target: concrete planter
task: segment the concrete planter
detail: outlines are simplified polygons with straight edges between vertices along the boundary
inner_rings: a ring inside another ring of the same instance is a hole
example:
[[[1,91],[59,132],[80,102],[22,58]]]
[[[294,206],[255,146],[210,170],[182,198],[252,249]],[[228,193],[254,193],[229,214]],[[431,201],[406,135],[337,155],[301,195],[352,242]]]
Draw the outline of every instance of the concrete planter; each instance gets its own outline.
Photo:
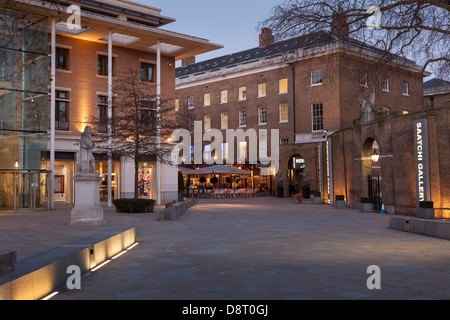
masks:
[[[322,204],[322,200],[320,196],[318,197],[314,196],[313,199],[313,204]]]
[[[344,200],[335,200],[335,204],[334,205],[336,209],[342,209],[346,208],[346,201]]]
[[[434,219],[435,217],[434,208],[418,208],[417,213],[417,217],[423,219]]]
[[[373,208],[373,204],[371,203],[361,203],[360,206],[360,212],[372,212]]]

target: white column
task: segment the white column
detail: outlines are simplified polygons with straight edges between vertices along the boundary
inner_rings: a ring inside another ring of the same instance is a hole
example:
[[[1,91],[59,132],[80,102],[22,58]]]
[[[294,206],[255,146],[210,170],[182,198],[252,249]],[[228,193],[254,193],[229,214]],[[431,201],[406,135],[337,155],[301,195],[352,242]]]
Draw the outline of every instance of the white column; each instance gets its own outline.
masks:
[[[51,117],[50,122],[50,168],[51,174],[50,178],[51,184],[51,189],[49,203],[50,201],[50,209],[54,209],[54,181],[55,159],[55,95],[56,93],[55,88],[56,60],[56,25],[55,18],[51,18],[51,78],[50,117]]]
[[[111,123],[112,119],[112,63],[112,31],[110,27],[108,35],[108,104],[107,111],[108,123],[107,127],[108,133],[108,184],[107,188],[108,196],[108,207],[112,207],[112,149],[112,127]]]
[[[160,46],[160,42],[158,39],[157,44],[157,67],[156,65],[157,73],[157,145],[158,149],[157,162],[157,205],[161,205],[161,168],[161,164],[159,158],[160,154],[161,142],[161,134],[160,113],[160,109],[161,87],[161,57]]]

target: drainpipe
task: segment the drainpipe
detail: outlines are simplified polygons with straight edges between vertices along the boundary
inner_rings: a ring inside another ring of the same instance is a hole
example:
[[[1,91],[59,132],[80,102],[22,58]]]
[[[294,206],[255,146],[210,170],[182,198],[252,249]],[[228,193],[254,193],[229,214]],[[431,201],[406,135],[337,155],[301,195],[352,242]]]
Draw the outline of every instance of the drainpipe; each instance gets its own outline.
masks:
[[[295,64],[292,64],[291,71],[292,69],[292,80],[293,88],[292,92],[293,110],[293,139],[294,137],[293,143],[295,143],[296,137],[295,132],[296,134],[296,110],[295,105],[296,107],[295,98]]]
[[[51,171],[50,175],[51,189],[49,203],[50,201],[50,209],[54,209],[54,182],[55,160],[55,95],[56,91],[55,88],[56,60],[56,25],[55,18],[51,18],[51,79],[50,118],[50,171]]]
[[[160,42],[158,39],[157,44],[157,146],[158,150],[157,157],[157,205],[161,205],[162,201],[161,196],[161,165],[160,160],[161,138],[161,132],[160,113],[160,109],[161,87],[161,57]]]
[[[107,111],[108,123],[107,127],[108,133],[108,184],[107,188],[108,196],[108,207],[112,207],[112,147],[112,124],[111,126],[112,118],[112,59],[112,31],[109,27],[108,38],[108,97],[108,102]]]

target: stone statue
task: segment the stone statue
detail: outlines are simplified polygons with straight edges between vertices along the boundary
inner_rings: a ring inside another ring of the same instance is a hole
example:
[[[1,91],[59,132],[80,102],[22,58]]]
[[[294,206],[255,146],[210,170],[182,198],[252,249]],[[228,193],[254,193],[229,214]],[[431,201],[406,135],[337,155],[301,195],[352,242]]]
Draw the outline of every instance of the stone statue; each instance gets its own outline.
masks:
[[[360,104],[361,119],[365,122],[371,121],[375,119],[376,106],[375,105],[375,89],[374,87],[368,96],[361,94],[361,106]]]
[[[93,146],[94,146],[91,135],[91,126],[86,126],[81,136],[80,143],[80,150],[79,163],[77,169],[77,176],[98,175],[95,166],[95,159],[92,152]],[[91,168],[94,170],[91,172]]]
[[[80,152],[76,175],[73,179],[75,186],[75,205],[71,212],[71,219],[69,225],[77,226],[78,225],[89,225],[98,226],[105,223],[102,207],[100,205],[100,184],[101,178],[95,167],[95,159],[92,152],[93,146],[94,146],[91,135],[91,126],[86,126],[80,140]],[[91,167],[93,170],[91,173]]]

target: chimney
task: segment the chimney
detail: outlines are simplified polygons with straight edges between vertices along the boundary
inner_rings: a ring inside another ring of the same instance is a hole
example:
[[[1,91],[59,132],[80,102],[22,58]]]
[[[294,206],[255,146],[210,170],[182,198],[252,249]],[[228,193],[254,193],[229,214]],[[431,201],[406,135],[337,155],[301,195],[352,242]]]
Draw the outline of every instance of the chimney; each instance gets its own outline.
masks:
[[[259,37],[259,46],[260,48],[270,44],[274,43],[274,37],[272,34],[272,30],[268,28],[262,28]]]
[[[185,59],[182,59],[182,67],[192,64],[196,63],[195,62],[195,56],[190,57]]]
[[[345,14],[339,13],[335,13],[333,16],[331,24],[331,32],[335,34],[340,38],[343,38],[348,39],[349,37],[349,24],[347,23],[347,19]]]

